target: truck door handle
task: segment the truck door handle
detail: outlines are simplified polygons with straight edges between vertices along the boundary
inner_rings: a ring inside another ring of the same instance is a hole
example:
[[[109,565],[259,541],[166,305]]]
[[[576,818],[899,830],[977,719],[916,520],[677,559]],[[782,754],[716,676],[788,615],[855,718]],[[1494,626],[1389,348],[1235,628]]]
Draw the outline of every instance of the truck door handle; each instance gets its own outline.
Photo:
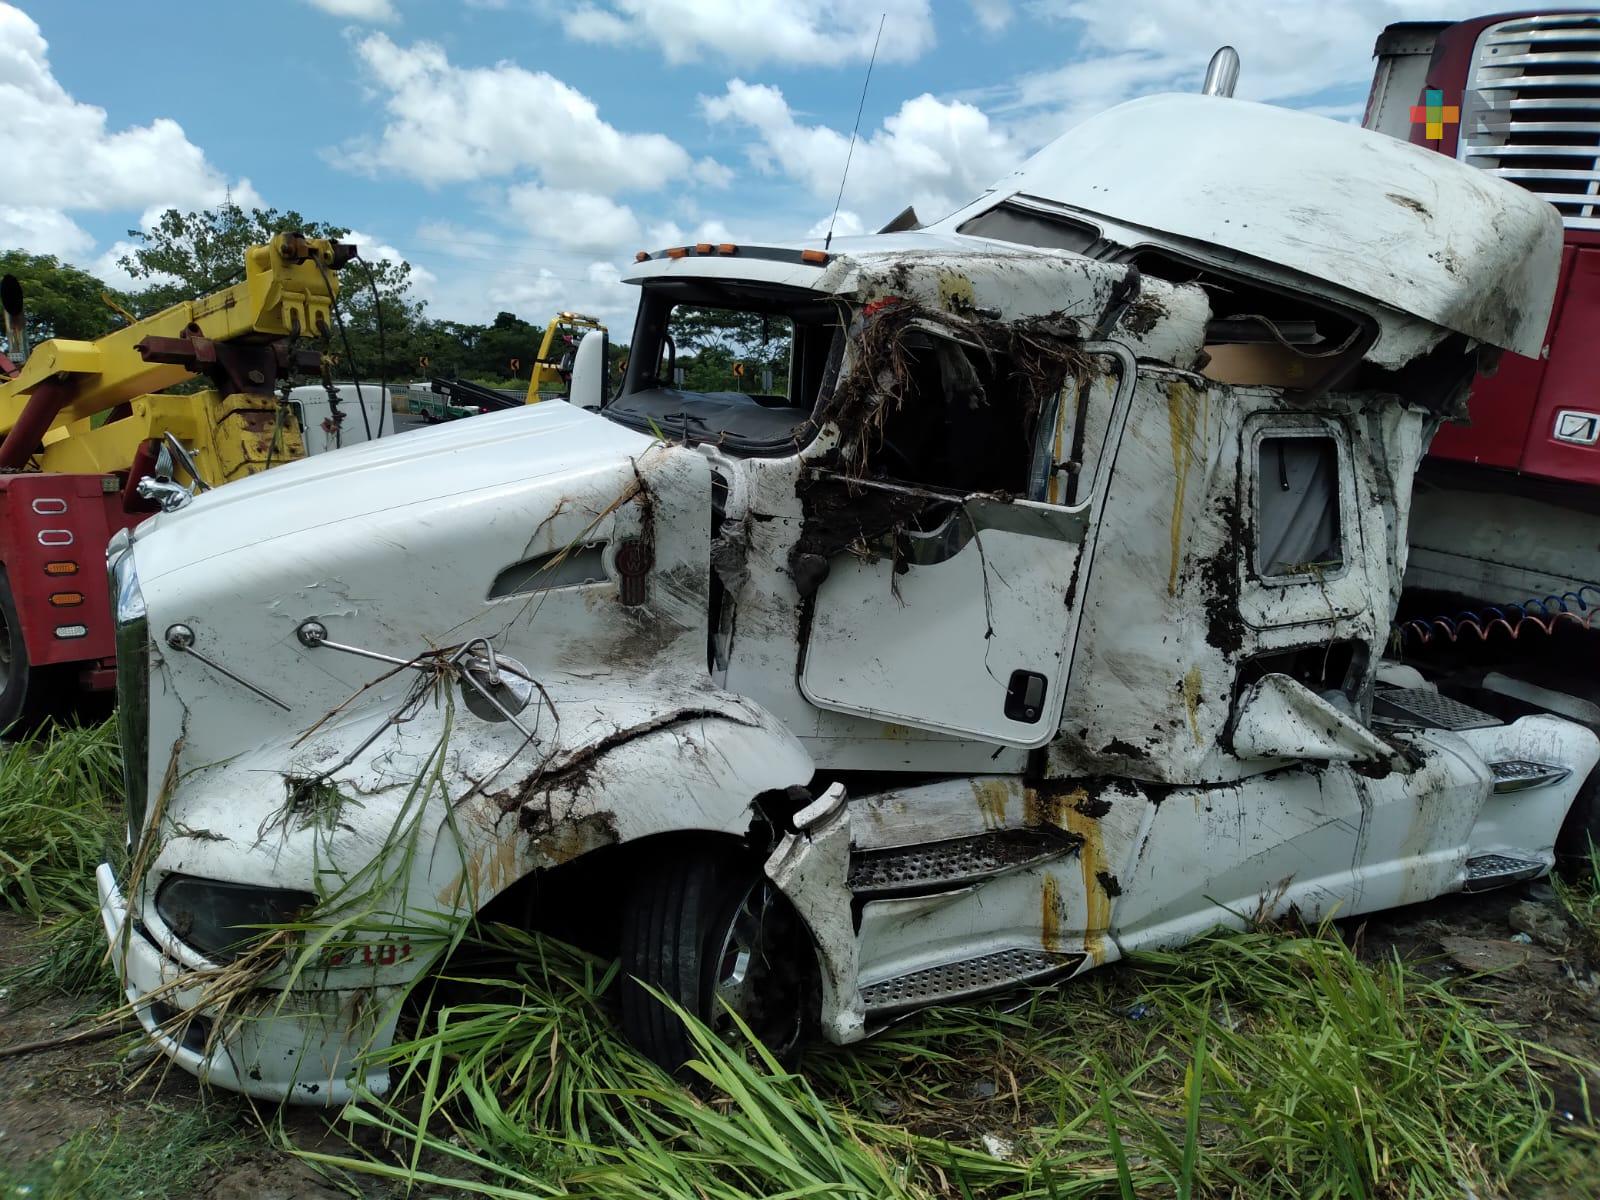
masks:
[[[1009,720],[1030,724],[1036,723],[1042,718],[1048,685],[1046,677],[1039,673],[1018,669],[1011,674],[1005,698],[1004,713]]]

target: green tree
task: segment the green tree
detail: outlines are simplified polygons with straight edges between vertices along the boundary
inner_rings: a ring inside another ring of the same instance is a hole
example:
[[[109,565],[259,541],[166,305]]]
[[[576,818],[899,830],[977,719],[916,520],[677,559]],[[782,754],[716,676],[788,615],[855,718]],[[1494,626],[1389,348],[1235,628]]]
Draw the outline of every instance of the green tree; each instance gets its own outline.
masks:
[[[509,312],[501,311],[489,326],[481,327],[467,356],[467,374],[475,378],[503,380],[515,378],[525,383],[529,379],[543,336],[543,329]],[[511,365],[514,360],[519,365],[514,373]]]
[[[728,390],[761,391],[762,370],[772,371],[772,392],[786,395],[793,326],[787,318],[732,310],[681,306],[674,309],[669,323],[680,365],[684,371],[686,389],[704,391]],[[736,361],[744,365],[744,377],[734,376],[733,368]]]
[[[0,252],[0,274],[14,274],[23,288],[25,322],[30,346],[51,337],[92,340],[122,325],[124,320],[103,296],[118,304],[127,304],[127,298],[113,293],[107,285],[91,274],[48,255],[32,255],[20,250]],[[6,349],[9,354],[14,349],[7,343]]]

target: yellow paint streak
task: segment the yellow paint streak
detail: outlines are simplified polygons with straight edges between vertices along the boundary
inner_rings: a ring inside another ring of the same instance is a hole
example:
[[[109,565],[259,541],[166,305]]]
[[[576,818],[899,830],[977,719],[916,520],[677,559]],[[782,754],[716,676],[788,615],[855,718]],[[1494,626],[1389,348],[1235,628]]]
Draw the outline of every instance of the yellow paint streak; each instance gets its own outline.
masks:
[[[1182,692],[1188,720],[1192,735],[1197,745],[1201,743],[1201,735],[1199,730],[1197,717],[1199,704],[1201,683],[1199,666],[1192,666],[1182,679]]]
[[[493,842],[477,851],[468,853],[461,872],[440,890],[437,897],[441,904],[454,908],[469,905],[476,907],[514,882],[521,874],[516,841],[509,839]]]
[[[1064,385],[1059,393],[1053,443],[1052,460],[1052,468],[1047,475],[1047,502],[1053,505],[1060,503],[1060,474],[1053,466],[1064,461],[1064,430],[1069,404],[1069,393],[1073,390],[1071,385]]]
[[[1079,854],[1085,903],[1084,949],[1095,966],[1101,965],[1105,959],[1105,935],[1109,927],[1110,899],[1097,876],[1106,869],[1102,830],[1099,821],[1070,808],[1066,812],[1068,829],[1083,839]]]
[[[971,280],[958,272],[946,271],[939,275],[939,288],[941,307],[947,310],[963,308],[970,309],[975,305],[975,294]]]
[[[1010,790],[1005,780],[974,780],[971,786],[987,828],[1003,828],[1007,825],[1006,811]]]
[[[1061,952],[1061,926],[1062,910],[1059,884],[1053,874],[1045,873],[1041,893],[1041,946],[1048,953],[1056,954]]]
[[[1170,595],[1175,595],[1182,543],[1184,507],[1187,489],[1187,477],[1194,457],[1193,443],[1197,429],[1194,391],[1183,380],[1172,380],[1168,385],[1168,415],[1174,473],[1174,488],[1170,535],[1171,547],[1168,589]],[[1206,419],[1209,415],[1207,402]]]
[[[1024,790],[1024,825],[1030,828],[1053,826],[1064,830],[1068,828],[1068,810],[1087,799],[1086,790],[1080,787],[1067,792],[1042,792],[1034,787]]]

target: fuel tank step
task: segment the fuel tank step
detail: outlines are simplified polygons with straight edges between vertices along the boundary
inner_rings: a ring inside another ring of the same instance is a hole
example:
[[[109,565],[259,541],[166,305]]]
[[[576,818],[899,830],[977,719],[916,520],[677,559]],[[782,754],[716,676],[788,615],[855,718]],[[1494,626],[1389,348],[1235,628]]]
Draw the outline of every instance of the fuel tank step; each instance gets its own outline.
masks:
[[[1067,854],[1077,848],[1080,840],[1070,834],[1053,830],[1012,829],[914,846],[854,852],[851,862],[848,885],[857,896],[867,897],[967,884],[992,877],[1007,870]]]
[[[880,1017],[896,1011],[1002,990],[1027,983],[1040,982],[1076,967],[1082,960],[1082,955],[1052,953],[1041,950],[1013,948],[974,958],[941,965],[882,980],[863,987],[862,995],[869,1017]]]
[[[1466,878],[1463,884],[1463,890],[1469,892],[1485,891],[1537,877],[1547,870],[1547,864],[1538,860],[1502,854],[1485,854],[1469,858],[1466,863]]]

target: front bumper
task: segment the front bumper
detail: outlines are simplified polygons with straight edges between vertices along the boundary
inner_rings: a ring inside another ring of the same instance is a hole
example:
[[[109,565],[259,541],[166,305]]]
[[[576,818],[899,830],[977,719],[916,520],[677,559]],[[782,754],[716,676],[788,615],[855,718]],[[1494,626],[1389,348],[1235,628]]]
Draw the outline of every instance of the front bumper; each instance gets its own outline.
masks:
[[[206,1053],[213,1015],[198,1009],[202,987],[173,984],[185,975],[185,967],[164,952],[136,920],[130,926],[128,906],[109,864],[100,864],[96,873],[102,922],[109,938],[112,962],[134,1012],[158,1049],[202,1082],[262,1099],[310,1105],[342,1105],[354,1096],[357,1084],[375,1095],[388,1090],[388,1068],[359,1069],[363,1054],[386,1049],[392,1040],[399,992],[396,987],[291,992],[249,1016],[228,1015],[228,1025]]]

